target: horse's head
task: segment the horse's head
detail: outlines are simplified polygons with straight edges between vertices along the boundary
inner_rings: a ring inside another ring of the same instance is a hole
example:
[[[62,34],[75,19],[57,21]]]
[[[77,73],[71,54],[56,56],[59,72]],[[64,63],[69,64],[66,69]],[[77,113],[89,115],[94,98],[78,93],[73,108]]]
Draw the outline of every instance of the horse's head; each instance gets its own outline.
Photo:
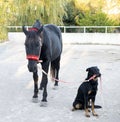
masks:
[[[28,68],[30,72],[36,72],[37,70],[37,63],[38,63],[41,51],[41,48],[42,44],[40,36],[41,30],[37,30],[36,28],[30,29],[28,32],[24,26],[23,27],[23,32],[25,33],[26,37],[25,43],[26,57],[28,60]]]

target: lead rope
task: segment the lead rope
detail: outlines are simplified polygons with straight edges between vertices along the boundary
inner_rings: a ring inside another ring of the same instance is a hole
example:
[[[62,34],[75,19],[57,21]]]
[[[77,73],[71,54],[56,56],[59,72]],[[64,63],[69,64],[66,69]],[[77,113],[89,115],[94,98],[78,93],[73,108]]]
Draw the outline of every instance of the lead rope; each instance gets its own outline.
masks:
[[[52,80],[55,80],[59,82],[68,83],[72,83],[74,82],[69,82],[57,79],[53,77],[50,77]],[[38,68],[48,77],[49,77],[48,72],[47,74],[39,65]]]
[[[54,77],[50,77],[52,80],[55,80],[59,82],[68,83],[75,83],[73,82],[69,82],[57,79]],[[49,76],[48,73],[47,73],[39,66],[38,67],[48,78]],[[87,80],[84,81],[89,81],[95,78],[97,76],[95,75],[94,75]],[[40,59],[38,63],[41,63],[43,61],[41,60]]]
[[[100,93],[102,104],[103,107],[102,108],[104,113],[104,107],[105,105],[103,96],[102,89],[102,80],[100,76]]]

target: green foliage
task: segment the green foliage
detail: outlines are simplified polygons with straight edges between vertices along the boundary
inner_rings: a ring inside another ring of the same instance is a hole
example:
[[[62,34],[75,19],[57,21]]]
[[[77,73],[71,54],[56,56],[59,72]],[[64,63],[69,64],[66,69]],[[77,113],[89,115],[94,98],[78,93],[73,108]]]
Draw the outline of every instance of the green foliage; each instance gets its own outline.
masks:
[[[4,40],[2,39],[6,38],[7,32],[6,27],[9,26],[33,25],[33,24],[37,18],[38,19],[43,23],[41,24],[53,23],[51,24],[63,25],[63,20],[62,22],[63,15],[67,15],[66,14],[64,10],[64,6],[67,0],[33,0],[0,0],[0,30],[1,28],[0,36],[0,40]]]
[[[110,14],[109,16],[104,12],[103,11],[105,7],[106,9],[107,1],[105,0],[95,0],[97,1],[91,0],[72,0],[67,4],[69,5],[66,5],[67,14],[68,16],[64,20],[65,25],[72,25],[89,26],[110,26],[119,25],[118,16],[117,17],[117,22],[114,15],[114,19],[110,17]],[[120,5],[119,3],[118,6]],[[117,4],[116,5],[117,7]]]
[[[109,19],[105,13],[101,12],[93,13],[87,12],[83,14],[79,14],[79,15],[75,17],[75,21],[77,25],[84,26],[107,26],[116,25],[116,24],[113,20]]]
[[[106,14],[102,12],[93,13],[87,12],[83,15],[84,14],[78,14],[80,15],[76,16],[75,20],[77,25],[82,26],[111,26],[116,25],[116,22],[108,18]],[[105,32],[105,29],[103,28],[98,28],[100,29],[95,28],[91,28],[90,30],[88,27],[87,31],[90,32]]]
[[[62,23],[63,25],[62,18],[65,13],[63,6],[64,8],[64,2],[65,4],[66,0],[61,0],[55,1],[57,0],[50,0],[52,1],[48,0],[14,0],[14,8],[15,6],[17,11],[15,16],[16,18],[16,20],[9,24],[12,25],[31,25],[36,21],[34,20],[39,19],[43,24],[50,23],[56,24],[58,25],[62,25]]]
[[[7,21],[6,15],[7,11],[7,8],[8,4],[3,4],[5,3],[0,1],[0,42],[2,42],[7,39],[7,27],[6,29]],[[4,11],[4,12],[3,13],[3,11]]]
[[[74,1],[70,1],[66,4],[65,9],[67,16],[65,15],[64,14],[63,19],[64,25],[70,26],[68,25],[75,25],[75,19],[74,19],[79,12],[80,12],[75,6],[75,5]]]
[[[2,42],[6,40],[7,40],[7,28],[3,26],[0,26],[0,42]]]

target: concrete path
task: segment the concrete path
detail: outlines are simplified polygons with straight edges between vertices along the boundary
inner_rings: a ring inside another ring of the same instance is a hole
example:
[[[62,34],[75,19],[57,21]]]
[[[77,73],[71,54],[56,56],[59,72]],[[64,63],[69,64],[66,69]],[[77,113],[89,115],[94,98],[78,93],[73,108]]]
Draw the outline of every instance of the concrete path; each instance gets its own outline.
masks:
[[[91,122],[95,121],[100,122],[120,122],[120,46],[94,45],[74,45],[64,44],[63,54],[62,54],[60,74],[60,79],[65,81],[68,83],[62,83],[64,82],[59,83],[59,87],[58,90],[53,90],[53,85],[49,77],[48,90],[48,107],[40,107],[40,103],[32,103],[33,87],[33,83],[32,74],[28,72],[27,65],[27,61],[25,56],[24,43],[23,41],[18,41],[13,41],[0,44],[0,122],[87,122]],[[79,85],[83,82],[86,77],[86,68],[90,67],[93,66],[97,66],[100,68],[102,75],[102,90],[100,87],[100,82],[99,85],[98,92],[96,100],[96,104],[100,105],[104,108],[95,110],[99,114],[98,118],[92,116],[89,118],[84,117],[84,111],[78,111],[72,112],[71,110],[73,101],[76,95]],[[41,72],[39,69],[39,82],[41,78]],[[41,99],[41,95],[39,95],[39,99]]]

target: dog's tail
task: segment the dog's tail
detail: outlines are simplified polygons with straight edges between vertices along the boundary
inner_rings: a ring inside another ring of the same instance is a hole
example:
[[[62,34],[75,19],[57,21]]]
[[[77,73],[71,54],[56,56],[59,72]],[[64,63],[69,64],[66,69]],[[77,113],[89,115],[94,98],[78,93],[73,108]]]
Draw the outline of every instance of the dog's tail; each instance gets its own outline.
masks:
[[[94,105],[94,108],[99,109],[103,107],[99,105]],[[87,107],[91,108],[91,104],[90,106]]]

